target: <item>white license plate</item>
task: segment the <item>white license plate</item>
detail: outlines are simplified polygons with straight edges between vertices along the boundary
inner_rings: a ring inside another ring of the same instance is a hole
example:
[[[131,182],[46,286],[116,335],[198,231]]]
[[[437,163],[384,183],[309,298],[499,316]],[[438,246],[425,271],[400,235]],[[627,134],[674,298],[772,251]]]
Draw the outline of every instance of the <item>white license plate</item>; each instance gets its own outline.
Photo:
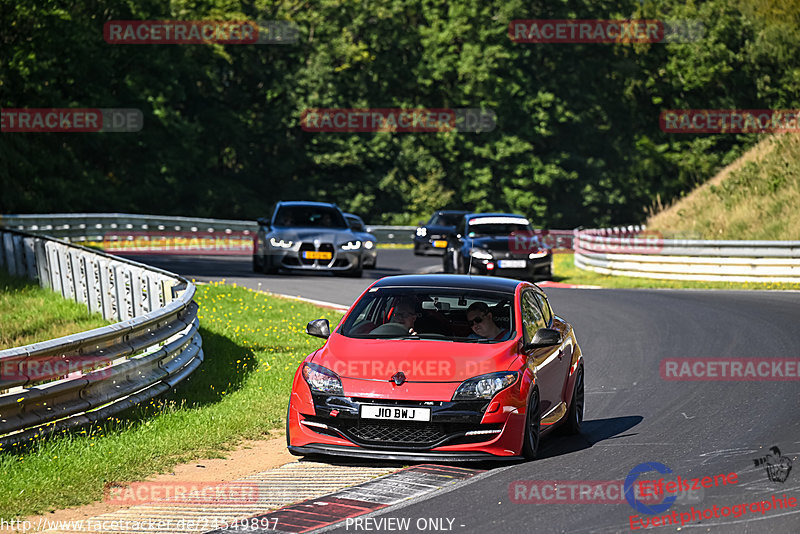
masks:
[[[366,405],[361,406],[361,419],[398,420],[423,421],[430,421],[431,417],[431,413],[430,408],[415,408],[391,406],[385,406]]]
[[[526,268],[527,264],[526,260],[498,260],[498,268]]]

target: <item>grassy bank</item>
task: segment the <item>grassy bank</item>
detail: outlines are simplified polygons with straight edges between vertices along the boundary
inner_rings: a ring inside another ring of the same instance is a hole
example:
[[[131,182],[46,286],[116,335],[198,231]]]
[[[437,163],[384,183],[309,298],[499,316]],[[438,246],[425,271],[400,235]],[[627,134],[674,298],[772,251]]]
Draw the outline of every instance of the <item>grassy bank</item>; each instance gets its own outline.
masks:
[[[675,235],[708,239],[795,240],[800,240],[800,134],[784,134],[766,138],[713,178],[670,207],[651,217],[647,222],[648,230],[656,230],[667,236]]]
[[[99,314],[89,314],[83,304],[62,298],[60,294],[43,288],[27,279],[10,276],[0,268],[0,350],[16,347],[84,331],[108,324]]]
[[[610,288],[683,288],[706,289],[765,289],[776,290],[789,289],[800,290],[800,284],[774,283],[749,283],[715,282],[672,280],[663,280],[623,276],[611,276],[577,268],[574,264],[574,254],[554,254],[553,281],[571,284],[586,285],[592,285]]]
[[[233,286],[212,284],[198,287],[197,297],[205,357],[203,365],[167,396],[131,410],[102,424],[35,441],[0,452],[0,517],[8,519],[91,502],[102,498],[104,483],[133,481],[167,470],[178,463],[201,457],[216,457],[239,440],[259,438],[283,424],[292,376],[300,360],[323,342],[304,333],[306,322],[324,316],[335,324],[342,314],[306,303],[274,297]]]

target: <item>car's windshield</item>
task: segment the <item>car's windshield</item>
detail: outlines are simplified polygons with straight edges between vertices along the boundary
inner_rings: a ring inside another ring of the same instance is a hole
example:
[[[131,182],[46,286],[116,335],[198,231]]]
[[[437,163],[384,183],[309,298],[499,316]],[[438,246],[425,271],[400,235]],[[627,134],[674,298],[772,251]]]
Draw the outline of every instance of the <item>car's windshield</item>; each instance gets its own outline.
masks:
[[[475,343],[494,343],[514,338],[514,316],[513,305],[514,297],[513,293],[460,289],[419,288],[410,287],[406,288],[375,288],[358,301],[347,319],[337,332],[347,337],[358,338],[429,339],[447,341]]]
[[[508,236],[515,233],[532,232],[532,228],[527,219],[519,217],[496,216],[471,219],[468,224],[467,236],[471,237],[484,236],[497,236],[504,235]]]
[[[460,220],[464,215],[460,213],[452,213],[444,214],[440,213],[434,215],[430,221],[429,225],[434,226],[456,226]]]
[[[274,226],[287,227],[313,227],[336,228],[346,228],[348,227],[342,215],[337,209],[324,206],[281,206],[276,215],[274,221]]]

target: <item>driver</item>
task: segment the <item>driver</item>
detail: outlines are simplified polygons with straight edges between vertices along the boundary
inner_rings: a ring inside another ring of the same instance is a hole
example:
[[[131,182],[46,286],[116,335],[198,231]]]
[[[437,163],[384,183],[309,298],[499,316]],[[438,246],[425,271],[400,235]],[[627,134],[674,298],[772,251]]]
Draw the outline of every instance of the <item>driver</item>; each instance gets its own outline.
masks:
[[[400,298],[394,306],[389,321],[373,330],[370,334],[388,334],[407,333],[413,335],[418,335],[414,328],[414,324],[417,318],[414,301],[408,298]]]
[[[508,334],[508,330],[499,328],[494,321],[490,310],[486,303],[479,301],[469,306],[467,313],[467,322],[473,331],[469,338],[483,338],[495,340],[503,340]]]

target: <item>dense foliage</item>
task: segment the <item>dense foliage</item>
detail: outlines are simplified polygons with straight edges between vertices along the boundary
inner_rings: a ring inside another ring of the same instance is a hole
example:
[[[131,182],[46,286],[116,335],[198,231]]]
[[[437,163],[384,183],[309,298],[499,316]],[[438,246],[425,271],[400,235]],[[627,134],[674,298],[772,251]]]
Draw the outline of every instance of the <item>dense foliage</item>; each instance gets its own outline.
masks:
[[[69,107],[138,108],[144,112],[145,127],[140,133],[5,133],[0,136],[0,213],[30,212],[111,211],[241,218],[263,216],[278,199],[331,200],[373,222],[413,222],[441,206],[521,211],[550,228],[639,222],[656,197],[665,202],[688,191],[755,141],[755,135],[686,135],[662,133],[658,121],[660,110],[687,108],[783,108],[800,107],[800,4],[794,0],[555,0],[318,0],[313,2],[249,0],[79,0],[1,0],[0,105],[5,108]],[[318,107],[481,107],[495,110],[498,128],[489,133],[313,133],[300,129],[302,110]],[[707,32],[698,42],[666,44],[525,44],[510,41],[507,24],[513,19],[566,19],[674,18],[700,21]],[[111,45],[102,38],[106,20],[244,20],[287,20],[299,27],[300,41],[290,45]]]

